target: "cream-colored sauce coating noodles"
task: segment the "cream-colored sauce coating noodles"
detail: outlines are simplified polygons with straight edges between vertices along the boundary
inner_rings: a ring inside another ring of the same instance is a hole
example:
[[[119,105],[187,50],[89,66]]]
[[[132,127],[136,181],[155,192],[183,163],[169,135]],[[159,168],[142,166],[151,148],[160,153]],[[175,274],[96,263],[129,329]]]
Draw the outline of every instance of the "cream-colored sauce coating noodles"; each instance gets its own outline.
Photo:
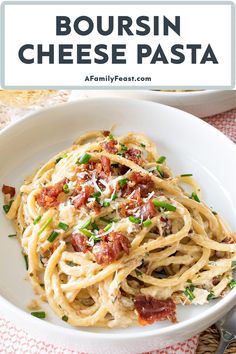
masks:
[[[117,137],[107,132],[96,131],[83,135],[68,149],[55,156],[24,182],[7,215],[8,218],[14,220],[17,233],[23,252],[28,258],[28,268],[29,278],[36,293],[46,300],[57,315],[72,325],[83,326],[127,327],[132,325],[152,323],[156,320],[171,319],[171,314],[158,315],[158,300],[165,304],[179,303],[186,304],[202,304],[222,295],[235,284],[232,280],[232,270],[236,260],[236,250],[235,237],[218,215],[214,212],[202,201],[199,186],[190,175],[173,176],[165,158],[159,155],[153,142],[142,134],[129,134]],[[141,311],[137,299],[142,300]],[[183,190],[188,184],[188,193]]]

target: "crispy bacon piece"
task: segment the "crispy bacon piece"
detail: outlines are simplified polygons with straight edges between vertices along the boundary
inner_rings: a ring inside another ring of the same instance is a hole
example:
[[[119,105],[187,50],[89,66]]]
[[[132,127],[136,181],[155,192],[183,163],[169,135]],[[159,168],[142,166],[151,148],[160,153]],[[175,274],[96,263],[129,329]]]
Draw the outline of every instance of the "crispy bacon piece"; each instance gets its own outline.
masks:
[[[122,189],[122,196],[127,196],[133,192],[136,188],[139,188],[140,190],[140,194],[142,198],[147,196],[148,193],[152,192],[155,186],[155,185],[150,176],[148,175],[143,176],[138,172],[133,172],[129,177],[129,181]]]
[[[97,214],[99,214],[99,213],[101,209],[101,205],[95,200],[96,201],[93,201],[87,204],[87,207],[92,210]]]
[[[176,306],[172,299],[170,298],[166,300],[159,300],[154,298],[150,296],[141,295],[137,295],[134,302],[135,308],[138,314],[138,319],[140,324],[144,325],[153,323],[156,321],[168,320],[172,322],[172,323],[176,323]]]
[[[82,191],[81,191],[76,199],[74,199],[73,204],[76,209],[78,209],[82,206],[85,205],[90,195],[94,192],[94,188],[91,186],[86,185],[86,187],[85,185]]]
[[[119,151],[118,150],[116,146],[117,145],[117,141],[113,139],[112,140],[103,142],[101,144],[102,146],[108,153],[115,154]]]
[[[131,247],[130,242],[127,237],[120,233],[116,232],[111,232],[110,234],[105,236],[102,241],[97,244],[93,247],[93,253],[98,264],[108,264],[120,258],[124,252],[127,256],[129,253],[129,248]]]
[[[103,136],[106,137],[110,135],[110,131],[109,130],[105,130],[103,131],[102,132]]]
[[[101,161],[102,166],[103,170],[107,176],[108,175],[111,173],[111,168],[110,159],[104,156],[102,156]]]
[[[16,189],[14,187],[3,184],[2,189],[2,193],[6,195],[9,194],[12,199],[15,195],[16,191]]]
[[[136,163],[137,164],[141,165],[143,163],[143,159],[141,157],[141,151],[138,149],[133,148],[129,148],[126,152],[125,154],[125,158],[126,158]]]
[[[151,202],[153,201],[147,201],[149,202],[145,203],[141,209],[141,215],[143,218],[143,220],[147,220],[146,219],[155,217],[157,215],[157,211],[153,203]]]
[[[86,236],[79,234],[72,234],[71,238],[71,242],[73,249],[77,252],[82,252],[84,253],[88,251],[89,249],[89,247],[87,243],[88,238]]]
[[[36,198],[36,200],[39,206],[43,207],[46,209],[57,206],[59,203],[58,198],[59,194],[63,192],[63,187],[68,181],[68,179],[66,178],[52,186],[44,187],[40,193]]]
[[[123,217],[127,217],[133,215],[133,210],[136,206],[134,201],[130,200],[126,200],[125,202],[121,203],[120,207],[119,208],[119,214]]]

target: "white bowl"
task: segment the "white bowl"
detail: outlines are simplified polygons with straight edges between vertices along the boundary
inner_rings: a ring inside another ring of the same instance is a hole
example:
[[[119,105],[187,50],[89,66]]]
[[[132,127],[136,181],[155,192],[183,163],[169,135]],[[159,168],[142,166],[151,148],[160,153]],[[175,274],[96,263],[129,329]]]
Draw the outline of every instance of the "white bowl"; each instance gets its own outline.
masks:
[[[75,99],[82,96],[87,97],[120,97],[133,98],[155,102],[178,108],[199,117],[204,117],[224,112],[236,107],[236,90],[213,90],[215,91],[207,90],[202,91],[180,92],[168,92],[162,91],[140,90],[107,90],[105,91],[95,90],[93,91],[72,91],[71,99]]]
[[[0,185],[4,183],[19,187],[25,177],[53,154],[70,145],[75,138],[85,131],[96,129],[108,129],[116,123],[116,134],[123,133],[131,130],[144,133],[151,137],[158,145],[160,153],[168,157],[168,162],[176,174],[192,172],[202,186],[205,201],[226,218],[232,228],[236,230],[236,149],[234,144],[217,130],[197,118],[179,110],[151,102],[117,98],[108,99],[89,99],[63,105],[38,112],[14,124],[0,133]],[[98,354],[103,353],[138,353],[155,349],[184,340],[200,332],[224,315],[236,303],[236,289],[219,301],[213,301],[207,305],[201,306],[178,306],[178,315],[179,323],[173,325],[165,321],[151,326],[118,329],[74,328],[57,318],[46,303],[42,306],[47,313],[47,320],[40,320],[33,317],[26,311],[26,306],[34,296],[30,284],[26,279],[26,273],[23,259],[17,241],[6,236],[14,230],[1,212],[0,219],[1,230],[0,245],[1,252],[0,263],[0,312],[28,331],[32,335],[52,343],[69,347],[71,349]]]

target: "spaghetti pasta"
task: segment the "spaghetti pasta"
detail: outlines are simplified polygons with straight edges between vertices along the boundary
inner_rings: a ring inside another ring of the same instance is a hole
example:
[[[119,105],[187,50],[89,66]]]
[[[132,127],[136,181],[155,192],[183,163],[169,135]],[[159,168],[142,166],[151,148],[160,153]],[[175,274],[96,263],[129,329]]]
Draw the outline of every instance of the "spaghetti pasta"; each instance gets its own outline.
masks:
[[[5,201],[9,207],[5,208],[7,218],[13,220],[23,253],[28,259],[28,270],[29,278],[36,293],[46,300],[57,315],[75,326],[125,327],[138,324],[145,325],[160,320],[176,321],[176,304],[203,304],[227,292],[232,278],[232,271],[236,263],[236,249],[235,236],[216,213],[201,201],[200,188],[190,174],[174,177],[164,158],[159,155],[153,142],[144,135],[130,133],[116,138],[109,132],[94,131],[83,135],[68,149],[55,156],[25,181],[14,201],[9,203],[14,196],[14,187],[4,186]],[[188,184],[192,194],[183,190],[183,184]]]

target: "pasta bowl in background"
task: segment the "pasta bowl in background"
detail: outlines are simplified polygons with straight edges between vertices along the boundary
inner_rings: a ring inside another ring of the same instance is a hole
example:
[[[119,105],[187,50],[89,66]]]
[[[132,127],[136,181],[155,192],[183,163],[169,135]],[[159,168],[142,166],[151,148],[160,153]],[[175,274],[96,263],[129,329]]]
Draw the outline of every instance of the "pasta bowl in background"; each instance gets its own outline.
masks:
[[[17,122],[0,133],[0,149],[6,153],[0,155],[0,182],[19,187],[25,177],[55,154],[70,145],[82,133],[92,130],[106,130],[115,125],[115,133],[119,135],[131,131],[144,133],[156,142],[160,153],[166,156],[174,174],[192,173],[202,187],[203,199],[226,219],[232,229],[236,231],[236,192],[235,188],[236,170],[236,146],[220,132],[192,115],[173,108],[150,102],[118,98],[100,98],[74,102],[43,110]],[[138,353],[163,347],[186,339],[202,331],[221,317],[235,304],[236,289],[232,290],[226,297],[202,306],[195,305],[185,306],[179,305],[177,311],[178,323],[173,325],[165,321],[149,326],[121,329],[85,328],[74,328],[57,318],[45,302],[40,305],[48,315],[44,321],[30,316],[27,306],[35,297],[29,281],[27,281],[24,261],[18,242],[6,236],[13,233],[13,228],[2,212],[0,218],[1,231],[0,246],[1,251],[0,264],[0,312],[6,317],[38,338],[79,351],[99,354],[104,352],[125,353]]]
[[[102,91],[98,90],[94,91],[75,91],[72,91],[70,99],[73,100],[82,97],[121,97],[132,98],[150,101],[168,105],[182,110],[200,117],[204,117],[224,112],[236,107],[236,90],[213,90],[191,91],[163,91],[141,90],[110,90]]]

